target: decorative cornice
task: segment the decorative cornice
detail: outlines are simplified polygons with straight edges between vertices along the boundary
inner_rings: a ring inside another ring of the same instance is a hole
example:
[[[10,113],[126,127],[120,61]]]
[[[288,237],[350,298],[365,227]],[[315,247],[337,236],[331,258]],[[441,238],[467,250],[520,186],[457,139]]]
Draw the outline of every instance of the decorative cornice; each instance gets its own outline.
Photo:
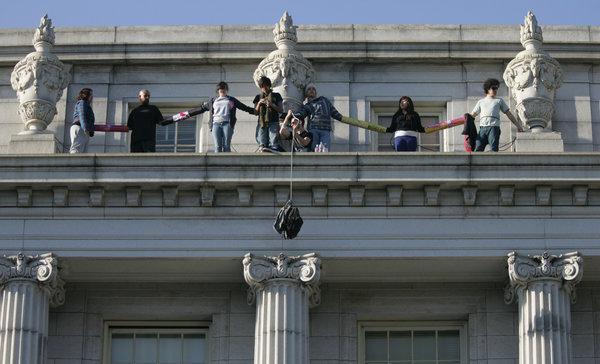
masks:
[[[253,304],[255,300],[257,292],[264,289],[265,284],[272,280],[290,280],[295,281],[303,289],[307,292],[311,307],[317,306],[320,302],[320,290],[319,285],[321,269],[321,261],[317,254],[313,253],[300,256],[287,256],[282,253],[275,257],[258,257],[248,252],[243,259],[244,277],[247,283],[250,287],[248,291],[248,304]]]
[[[510,281],[505,290],[505,302],[512,303],[520,290],[525,290],[531,282],[546,281],[557,281],[562,283],[563,287],[570,296],[573,302],[576,300],[575,289],[575,285],[580,282],[583,272],[583,259],[579,252],[573,252],[557,256],[551,255],[546,251],[541,255],[523,257],[514,251],[508,254],[508,273]]]
[[[65,298],[65,283],[60,277],[58,259],[54,254],[49,253],[33,256],[28,256],[20,253],[15,256],[5,256],[0,259],[0,287],[4,287],[8,283],[12,281],[30,281],[38,284],[38,286],[48,294],[50,300],[50,304],[54,307],[64,304]]]

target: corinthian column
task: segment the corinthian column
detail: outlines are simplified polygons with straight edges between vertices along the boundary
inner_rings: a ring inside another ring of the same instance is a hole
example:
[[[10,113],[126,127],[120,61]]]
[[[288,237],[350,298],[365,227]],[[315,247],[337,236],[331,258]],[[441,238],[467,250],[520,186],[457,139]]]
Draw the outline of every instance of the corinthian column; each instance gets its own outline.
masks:
[[[309,307],[317,306],[320,302],[319,281],[320,277],[321,261],[315,253],[301,256],[289,257],[281,254],[277,257],[256,257],[250,253],[243,258],[244,276],[250,287],[248,293],[248,303],[253,304],[256,300],[256,310],[254,364],[309,364]]]
[[[48,328],[49,305],[57,306],[63,303],[65,295],[64,284],[58,273],[57,259],[53,254],[49,253],[37,256],[26,256],[21,253],[16,256],[0,258],[0,285],[2,289],[0,307],[0,362],[8,364],[36,364],[45,362]]]
[[[505,292],[506,303],[511,303],[516,297],[519,305],[519,364],[552,364],[556,363],[567,364],[572,363],[571,326],[571,304],[575,299],[575,286],[582,278],[583,260],[578,251],[558,256],[550,255],[546,252],[541,256],[526,257],[518,255],[515,251],[508,254],[508,270],[510,282]]]

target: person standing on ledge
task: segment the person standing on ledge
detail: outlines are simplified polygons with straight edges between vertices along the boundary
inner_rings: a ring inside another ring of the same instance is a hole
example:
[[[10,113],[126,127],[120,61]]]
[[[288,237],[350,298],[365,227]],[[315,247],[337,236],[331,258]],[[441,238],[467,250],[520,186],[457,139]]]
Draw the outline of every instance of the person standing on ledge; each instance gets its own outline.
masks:
[[[256,139],[259,145],[261,151],[265,148],[275,151],[284,151],[279,144],[279,115],[283,110],[283,98],[279,93],[273,92],[271,80],[267,76],[262,76],[258,83],[261,93],[255,97],[253,103],[258,116],[258,123],[256,131]]]
[[[497,79],[490,78],[485,81],[483,86],[485,97],[479,100],[471,113],[473,117],[480,115],[480,127],[476,142],[475,151],[484,151],[489,143],[493,152],[498,152],[499,148],[499,143],[501,131],[500,126],[500,110],[504,113],[517,128],[518,132],[524,132],[522,127],[510,111],[509,107],[503,99],[496,96],[500,83]]]
[[[231,142],[234,129],[237,120],[236,115],[236,109],[240,109],[253,115],[256,114],[254,109],[244,104],[234,97],[228,95],[228,84],[225,82],[219,82],[216,87],[218,97],[212,98],[207,102],[202,105],[202,109],[209,112],[209,129],[212,133],[214,142],[215,153],[231,151]]]
[[[311,134],[312,138],[312,142],[311,149],[313,150],[322,143],[326,151],[331,150],[331,134],[332,126],[331,119],[342,121],[342,115],[332,104],[330,100],[322,96],[317,96],[316,86],[311,83],[306,86],[305,90],[306,102],[298,112],[294,114],[294,117],[304,120],[308,116],[308,130]]]
[[[163,119],[163,115],[156,106],[149,104],[150,100],[150,92],[145,89],[141,89],[138,94],[139,106],[132,110],[128,118],[127,126],[131,131],[131,140],[130,149],[131,153],[140,153],[155,152],[156,138],[156,124],[160,123]]]
[[[385,131],[389,133],[394,133],[394,149],[399,152],[413,152],[417,150],[418,142],[418,133],[423,133],[425,131],[421,123],[420,115],[414,111],[414,105],[412,99],[407,96],[402,96],[399,100],[399,107],[395,114],[393,115],[391,124]]]
[[[70,152],[71,154],[80,153],[85,153],[89,142],[89,138],[94,136],[94,130],[95,116],[92,108],[93,96],[93,90],[89,88],[84,88],[79,91],[73,115],[73,123],[70,129],[70,137],[71,141]]]

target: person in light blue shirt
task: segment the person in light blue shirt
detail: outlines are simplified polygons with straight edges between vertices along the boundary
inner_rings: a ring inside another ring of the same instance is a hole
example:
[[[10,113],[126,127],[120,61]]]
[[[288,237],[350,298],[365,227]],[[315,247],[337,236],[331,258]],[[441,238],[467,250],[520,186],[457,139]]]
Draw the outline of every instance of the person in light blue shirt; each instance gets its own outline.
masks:
[[[490,79],[485,80],[483,88],[486,96],[478,101],[471,114],[474,118],[479,115],[480,119],[480,127],[476,142],[476,146],[475,151],[484,151],[488,143],[493,151],[498,153],[500,136],[500,112],[504,113],[517,128],[519,132],[523,132],[523,128],[510,111],[509,107],[503,99],[496,96],[500,83],[497,79]]]

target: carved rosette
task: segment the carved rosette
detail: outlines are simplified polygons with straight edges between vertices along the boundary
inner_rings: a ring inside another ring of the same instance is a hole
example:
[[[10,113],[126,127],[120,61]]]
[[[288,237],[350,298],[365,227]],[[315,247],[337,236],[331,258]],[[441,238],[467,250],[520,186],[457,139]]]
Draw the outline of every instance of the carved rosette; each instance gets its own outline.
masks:
[[[291,109],[296,110],[301,106],[304,99],[304,91],[307,84],[313,82],[315,75],[315,71],[310,62],[306,60],[300,52],[296,49],[297,41],[297,26],[293,25],[292,18],[286,11],[273,29],[274,39],[278,49],[272,52],[264,59],[260,63],[253,76],[258,87],[258,81],[262,76],[266,76],[271,80],[274,90],[282,95],[284,102],[284,109],[287,110]]]
[[[572,302],[575,302],[576,297],[575,290],[575,285],[581,281],[583,273],[583,259],[578,252],[574,252],[558,256],[551,255],[546,251],[540,256],[522,256],[514,252],[508,253],[508,265],[509,283],[505,290],[505,300],[507,304],[513,302],[515,298],[532,283],[540,281],[556,281],[561,283],[564,290],[570,295]]]
[[[49,253],[33,256],[27,256],[22,253],[17,254],[19,255],[0,258],[0,287],[4,287],[7,284],[13,281],[29,281],[37,284],[48,296],[50,301],[50,305],[54,307],[64,304],[65,298],[65,282],[60,278],[58,260],[54,254]]]
[[[65,65],[51,52],[55,38],[51,20],[45,15],[40,22],[40,26],[36,30],[33,40],[35,51],[29,54],[23,59],[17,63],[11,75],[11,84],[20,102],[19,114],[25,125],[26,133],[43,132],[52,121],[57,112],[55,106],[62,96],[63,90],[67,87],[70,80],[69,67]]]
[[[287,280],[296,282],[307,293],[311,307],[317,306],[320,302],[321,298],[319,284],[320,284],[321,262],[320,258],[315,253],[299,256],[287,256],[282,253],[276,257],[258,257],[249,253],[243,258],[244,277],[247,283],[250,287],[248,291],[248,304],[254,303],[257,292],[264,289],[265,285],[270,281],[277,280]]]
[[[562,85],[563,74],[559,63],[545,52],[542,48],[543,37],[541,28],[538,24],[535,15],[530,11],[525,18],[525,22],[521,27],[520,34],[521,42],[525,50],[519,53],[507,66],[503,75],[503,79],[511,91],[511,95],[516,102],[517,113],[519,118],[533,132],[548,131],[551,127],[551,120],[554,110],[554,99],[555,91]]]

